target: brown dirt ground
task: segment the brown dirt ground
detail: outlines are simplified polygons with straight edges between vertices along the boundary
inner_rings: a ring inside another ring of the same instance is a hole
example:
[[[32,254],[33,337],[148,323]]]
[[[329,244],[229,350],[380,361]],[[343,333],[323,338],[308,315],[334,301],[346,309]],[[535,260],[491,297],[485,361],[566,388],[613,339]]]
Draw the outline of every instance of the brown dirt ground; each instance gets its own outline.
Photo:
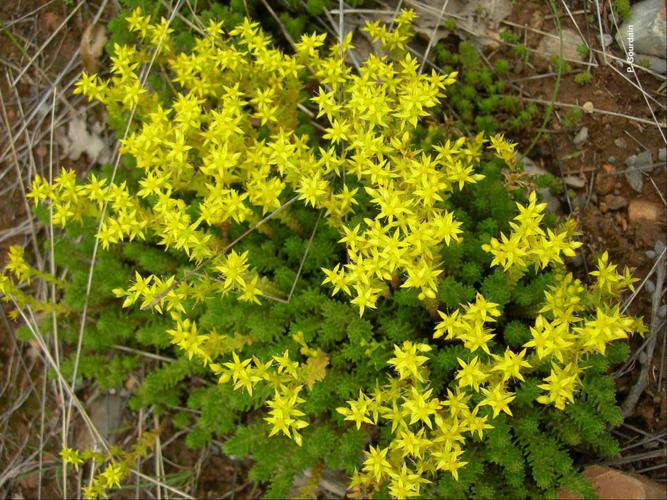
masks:
[[[634,269],[635,276],[642,278],[647,275],[654,263],[646,254],[659,239],[666,244],[665,200],[667,196],[667,167],[659,166],[644,177],[643,189],[640,194],[632,189],[623,175],[608,175],[611,167],[615,173],[625,169],[624,159],[645,149],[652,153],[653,163],[657,162],[658,150],[665,147],[665,141],[657,127],[625,118],[594,113],[584,114],[578,125],[569,130],[563,128],[562,121],[554,117],[547,126],[554,145],[541,144],[530,157],[555,176],[578,176],[586,181],[583,189],[569,189],[569,196],[574,202],[587,199],[587,189],[592,186],[590,202],[575,215],[583,234],[584,252],[590,266],[594,256],[608,249],[611,260]],[[607,110],[645,119],[652,120],[644,97],[613,69],[602,66],[591,70],[593,82],[583,87],[575,83],[573,74],[562,76],[556,101],[580,105],[590,101],[596,109]],[[667,392],[657,384],[661,374],[666,379],[663,342],[658,341],[647,387],[633,415],[627,421],[651,433],[664,432],[667,428]],[[549,33],[555,27],[552,19],[547,19],[551,12],[545,2],[527,1],[509,18],[513,23],[535,27]],[[603,193],[621,196],[629,203],[640,200],[649,202],[658,208],[658,217],[651,220],[630,220],[627,207],[611,211],[605,206]],[[520,82],[523,88],[534,97],[546,100],[552,99],[555,77]],[[659,102],[665,102],[665,81],[644,74],[641,78],[642,87]],[[629,311],[650,321],[650,295],[645,291],[641,291]],[[619,401],[623,401],[637,377],[639,369],[639,363],[635,369],[617,380]],[[575,17],[590,46],[598,46],[595,29],[586,29],[583,14]],[[518,77],[553,71],[549,64],[537,62],[538,68],[525,67]],[[578,129],[588,127],[589,137],[582,147],[575,146],[573,139]],[[536,48],[542,35],[527,31],[527,47]],[[646,473],[665,482],[664,470],[657,469]],[[583,2],[569,2],[572,12],[584,10]],[[562,27],[574,28],[569,18],[563,14],[560,18]],[[657,463],[641,462],[628,466],[637,470]],[[654,107],[658,120],[664,123],[667,115]],[[534,138],[530,136],[519,141],[525,146]],[[555,108],[562,118],[568,110]],[[605,33],[613,32],[610,26],[604,25]],[[639,347],[641,340],[632,341],[633,347]],[[518,34],[521,29],[513,28]]]
[[[19,102],[26,106],[39,90],[38,85],[44,85],[46,77],[53,78],[60,68],[64,67],[76,51],[81,30],[81,18],[76,18],[60,32],[26,76],[14,87],[9,84],[4,73],[6,63],[12,70],[13,75],[18,74],[18,69],[27,63],[27,59],[8,34],[12,35],[28,54],[32,54],[49,37],[62,21],[66,11],[64,4],[56,3],[4,31],[6,23],[18,19],[40,7],[44,3],[38,0],[3,2],[0,6],[0,18],[3,28],[0,33],[0,53],[3,59],[3,74],[0,80],[0,89],[12,128],[20,122]],[[9,390],[0,397],[0,410],[8,415],[6,431],[0,439],[5,446],[0,457],[0,470],[9,467],[15,457],[26,459],[40,447],[37,430],[40,424],[41,406],[41,388],[44,377],[43,363],[33,355],[37,352],[30,347],[19,346],[8,329],[16,326],[0,320],[0,364],[3,368],[3,379],[8,376],[13,381]],[[25,219],[26,214],[12,156],[1,167],[3,171],[10,168],[10,173],[2,180],[3,186],[12,185],[17,187],[0,201],[0,229],[8,229]],[[3,485],[1,491],[8,497],[37,497],[39,476],[34,455],[30,460],[25,460],[26,472]],[[44,477],[52,476],[53,470],[50,463],[53,459],[55,439],[50,440],[47,426],[44,457],[45,463]],[[0,262],[4,262],[7,248],[23,241],[24,236],[18,236],[0,243]],[[44,480],[41,495],[54,498],[60,496],[53,481]],[[0,145],[2,151],[9,147],[8,136],[3,122],[3,133]],[[48,387],[46,408],[58,408]],[[16,411],[9,411],[26,392],[29,396]],[[9,308],[3,303],[2,320],[6,319]],[[43,151],[34,147],[35,157],[43,156]],[[24,141],[17,138],[17,146]],[[47,419],[53,415],[49,411]]]

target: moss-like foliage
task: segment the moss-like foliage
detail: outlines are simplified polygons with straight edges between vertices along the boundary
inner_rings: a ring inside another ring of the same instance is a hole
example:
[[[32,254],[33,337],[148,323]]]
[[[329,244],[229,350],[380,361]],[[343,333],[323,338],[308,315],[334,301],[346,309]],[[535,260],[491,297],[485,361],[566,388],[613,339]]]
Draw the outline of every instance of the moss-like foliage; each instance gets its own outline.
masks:
[[[39,216],[66,228],[55,246],[56,266],[68,270],[66,284],[34,271],[16,248],[0,281],[0,292],[23,306],[39,305],[19,288],[33,279],[53,279],[61,291],[57,303],[40,306],[57,317],[60,339],[76,346],[83,307],[88,308],[77,375],[106,387],[120,387],[130,377],[141,378],[130,405],[171,415],[175,428],[191,428],[186,443],[196,449],[220,438],[227,454],[254,458],[250,478],[267,485],[267,498],[286,498],[298,474],[330,467],[350,474],[350,494],[375,497],[510,498],[552,497],[563,486],[589,498],[593,493],[573,463],[573,451],[613,456],[619,450],[606,425],[621,420],[608,368],[628,355],[622,339],[643,329],[639,320],[622,315],[614,302],[633,280],[601,256],[589,287],[566,272],[563,259],[577,249],[574,225],[545,215],[545,205],[523,187],[511,144],[501,136],[445,137],[433,112],[455,75],[422,74],[405,49],[412,13],[403,12],[392,29],[375,22],[365,28],[389,55],[370,59],[354,74],[336,44],[326,55],[321,35],[302,36],[293,55],[278,50],[256,24],[241,20],[245,2],[206,6],[207,32],[201,39],[157,20],[159,6],[150,2],[135,2],[143,7],[115,25],[111,76],[84,75],[77,90],[104,103],[119,134],[127,130],[120,169],[105,168],[81,183],[67,170],[51,183],[36,178],[32,192]],[[477,89],[498,92],[497,82],[464,44],[454,63],[464,66],[452,104],[481,130],[494,130],[482,122],[508,103],[477,99]],[[139,80],[138,68],[150,60],[148,49],[157,51],[155,74],[164,69],[170,79]],[[284,23],[295,38],[307,26],[297,18]],[[63,360],[63,375],[74,376],[74,353]],[[91,294],[87,270],[98,239]],[[306,9],[315,14],[325,3],[306,2]],[[51,332],[50,313],[41,328]],[[115,476],[103,484],[117,486]]]

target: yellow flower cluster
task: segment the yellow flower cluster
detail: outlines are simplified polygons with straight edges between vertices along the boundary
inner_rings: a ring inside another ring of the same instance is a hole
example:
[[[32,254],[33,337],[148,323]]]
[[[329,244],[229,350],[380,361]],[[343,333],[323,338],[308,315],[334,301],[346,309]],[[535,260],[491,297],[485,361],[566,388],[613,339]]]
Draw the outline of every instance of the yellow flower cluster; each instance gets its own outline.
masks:
[[[443,272],[439,259],[441,246],[460,240],[460,224],[446,207],[446,201],[452,192],[481,179],[483,175],[473,172],[480,158],[485,139],[480,135],[469,141],[464,138],[435,147],[437,154],[427,154],[412,145],[415,126],[443,98],[446,87],[454,83],[456,75],[420,74],[418,61],[405,52],[405,42],[410,36],[411,12],[407,11],[397,18],[394,32],[376,22],[367,24],[366,31],[385,51],[394,54],[395,60],[371,55],[356,74],[340,77],[341,89],[321,87],[313,100],[319,107],[318,117],[325,116],[329,124],[326,135],[339,149],[330,148],[326,155],[330,164],[325,172],[338,175],[341,170],[349,176],[354,176],[370,199],[374,215],[348,225],[345,218],[354,211],[356,189],[333,194],[319,171],[302,180],[300,192],[307,202],[326,211],[342,232],[349,262],[323,270],[326,275],[324,282],[332,285],[334,295],[340,291],[351,296],[361,315],[366,308],[374,308],[379,297],[387,293],[387,281],[397,282],[399,276],[407,276],[400,286],[418,289],[420,299],[435,299],[438,281]]]
[[[154,446],[159,433],[159,429],[143,433],[132,447],[132,451],[125,451],[116,446],[111,447],[106,454],[87,449],[82,451],[66,447],[61,450],[60,456],[64,464],[72,465],[74,469],[78,471],[80,465],[87,461],[94,461],[99,464],[107,463],[95,475],[87,486],[82,487],[83,497],[87,500],[94,500],[100,498],[108,498],[108,490],[121,487],[121,483],[128,477],[137,460],[146,458]]]
[[[328,359],[325,355],[319,352],[312,352],[306,363],[300,363],[289,358],[289,351],[285,351],[282,355],[275,355],[267,362],[263,362],[257,357],[241,360],[235,351],[232,355],[232,361],[219,364],[214,362],[210,364],[211,369],[218,375],[220,385],[232,381],[235,389],[245,389],[251,396],[255,385],[265,382],[273,389],[273,396],[266,403],[269,408],[268,415],[264,420],[271,425],[270,436],[281,433],[294,441],[297,445],[301,446],[303,439],[300,430],[308,426],[309,422],[305,418],[305,413],[297,407],[306,401],[300,396],[305,386],[310,387],[325,376],[325,369]]]
[[[37,278],[60,287],[64,285],[62,281],[48,273],[44,273],[29,264],[25,259],[25,249],[21,246],[13,245],[8,248],[8,261],[0,274],[0,301],[5,302],[10,302],[13,298],[19,306],[29,305],[34,311],[49,312],[68,312],[69,308],[60,304],[45,302],[38,300],[31,294],[26,292],[23,288],[31,283],[31,279]],[[18,315],[18,311],[13,310],[8,313],[14,320]]]
[[[556,285],[546,294],[544,306],[537,317],[531,331],[532,339],[523,346],[533,348],[539,361],[545,358],[552,360],[551,374],[540,387],[547,392],[537,400],[544,404],[551,404],[563,410],[568,401],[573,402],[580,374],[586,365],[586,357],[590,354],[606,352],[606,345],[614,341],[626,339],[634,333],[644,335],[646,328],[641,318],[627,316],[621,312],[616,300],[627,289],[633,290],[633,282],[637,280],[632,277],[628,268],[620,275],[616,270],[616,266],[608,263],[608,256],[606,252],[598,259],[596,270],[589,274],[597,279],[588,289],[569,273],[561,277]]]
[[[374,22],[364,28],[388,55],[371,55],[354,73],[344,61],[351,37],[323,54],[324,36],[306,35],[296,44],[294,56],[273,48],[268,37],[250,20],[226,34],[213,22],[188,54],[177,52],[166,19],[154,24],[137,8],[127,21],[142,42],[135,46],[114,46],[110,79],[84,74],[76,91],[105,104],[112,116],[137,116],[122,144],[122,153],[132,155],[141,174],[137,188],[93,176],[85,184],[77,184],[74,172],[63,169],[52,185],[36,176],[31,195],[37,203],[49,203],[56,224],[107,213],[97,237],[103,247],[142,238],[185,254],[197,266],[183,277],[139,275],[127,289],[114,290],[126,308],[134,304],[172,313],[171,343],[211,368],[220,381],[252,394],[256,384],[268,384],[274,395],[267,403],[271,435],[282,434],[300,444],[308,421],[301,407],[304,389],[324,377],[328,356],[308,348],[302,337],[295,337],[307,362],[294,361],[287,352],[264,361],[258,358],[244,359],[238,354],[253,338],[200,332],[196,322],[186,317],[185,299],[203,300],[207,295],[235,293],[242,300],[256,302],[271,291],[272,284],[249,266],[247,252],[236,252],[230,229],[258,229],[269,216],[289,222],[289,205],[296,199],[326,213],[328,223],[339,230],[348,258],[323,272],[334,293],[343,292],[362,314],[389,293],[389,285],[418,289],[420,299],[433,301],[444,271],[440,258],[442,248],[460,240],[462,231],[447,202],[451,194],[484,178],[474,171],[487,145],[511,167],[515,164],[514,146],[501,136],[449,139],[428,154],[414,146],[415,130],[420,120],[436,106],[457,75],[421,74],[420,65],[405,49],[413,14],[406,10],[395,21],[393,30]],[[441,312],[433,337],[461,343],[472,354],[459,361],[455,390],[440,398],[429,385],[428,344],[407,342],[397,346],[389,363],[398,375],[337,411],[356,425],[390,423],[393,437],[386,447],[371,446],[351,485],[373,490],[388,480],[391,494],[399,499],[414,496],[436,471],[448,471],[456,478],[463,465],[465,439],[481,438],[500,412],[510,415],[515,385],[544,360],[552,363],[551,375],[545,377],[539,402],[561,409],[574,398],[589,353],[604,353],[606,344],[642,330],[641,321],[627,317],[610,304],[633,282],[628,271],[620,275],[604,254],[600,259],[591,291],[568,273],[545,295],[545,304],[531,329],[532,338],[518,351],[498,352],[493,325],[501,313],[498,306],[478,294],[473,302],[451,312]],[[576,232],[570,221],[546,232],[542,227],[545,206],[532,192],[526,205],[520,204],[509,234],[492,239],[482,248],[493,256],[492,266],[501,266],[511,280],[518,280],[528,268],[562,267],[562,256],[572,256],[581,243],[571,241]],[[296,132],[298,106],[306,77],[313,77],[319,85],[312,103],[324,130],[320,146],[314,147]],[[142,85],[141,70],[153,62],[167,69],[174,95],[169,105]],[[32,275],[14,255],[9,271],[24,281]],[[371,206],[361,218],[354,207]],[[106,483],[116,484],[113,469]],[[230,362],[217,359],[231,352]],[[9,287],[3,274],[0,287]],[[196,285],[185,280],[196,275]]]
[[[199,333],[197,323],[187,318],[183,319],[179,313],[171,312],[176,326],[167,331],[171,343],[184,351],[190,360],[195,358],[210,368],[217,377],[220,384],[232,382],[235,390],[245,390],[251,396],[256,385],[266,383],[273,389],[273,396],[266,403],[269,408],[269,416],[264,419],[271,425],[270,436],[280,433],[294,440],[298,445],[302,445],[302,436],[299,431],[309,425],[308,421],[302,418],[306,414],[297,407],[305,401],[300,395],[304,387],[311,388],[314,383],[325,378],[328,357],[320,351],[308,347],[303,338],[302,331],[292,337],[301,347],[299,352],[307,358],[305,364],[291,359],[288,350],[281,355],[274,355],[265,363],[255,356],[249,359],[241,359],[237,353],[242,351],[243,347],[254,342],[253,336],[235,335],[220,335],[214,329],[205,334]],[[217,357],[232,353],[231,362],[213,362]]]
[[[464,341],[464,347],[473,352],[481,348],[485,353],[490,354],[488,343],[494,336],[489,329],[485,328],[485,324],[495,321],[494,317],[499,317],[501,313],[498,309],[496,304],[487,301],[482,295],[478,293],[474,304],[470,304],[465,307],[462,316],[458,309],[449,315],[439,311],[441,319],[437,326],[433,337],[438,338],[446,334],[446,339],[451,340],[458,339]]]
[[[256,302],[268,289],[259,276],[247,268],[245,255],[228,254],[226,235],[232,224],[259,224],[262,216],[285,207],[289,190],[306,204],[326,211],[329,223],[339,229],[348,254],[346,262],[324,270],[326,283],[351,296],[361,315],[389,290],[385,283],[406,276],[401,286],[419,289],[421,299],[434,298],[443,270],[439,261],[440,247],[460,240],[460,224],[446,207],[449,194],[483,178],[474,171],[487,140],[481,135],[469,140],[462,138],[435,147],[436,154],[428,154],[413,146],[415,127],[443,97],[446,87],[454,83],[456,75],[421,74],[418,61],[405,50],[413,14],[407,10],[397,18],[393,30],[374,22],[365,29],[390,55],[370,56],[354,74],[345,62],[345,51],[352,46],[349,38],[322,57],[323,35],[305,35],[296,45],[295,55],[287,55],[271,47],[268,37],[248,20],[225,36],[219,24],[212,23],[190,53],[177,53],[164,21],[154,25],[137,9],[127,21],[144,45],[114,47],[110,78],[104,81],[95,75],[84,75],[75,90],[105,104],[111,114],[134,113],[139,122],[122,142],[122,152],[132,155],[143,174],[136,193],[129,190],[125,182],[113,183],[92,176],[87,184],[77,185],[73,171],[64,170],[52,185],[36,176],[31,196],[38,202],[50,202],[56,224],[99,213],[105,204],[109,209],[97,236],[103,247],[123,241],[149,238],[168,248],[184,251],[197,265],[208,264],[223,285],[216,288],[224,293],[234,290],[244,300]],[[312,148],[295,130],[302,76],[310,74],[321,84],[313,101],[317,118],[325,120],[322,146]],[[176,92],[170,107],[141,85],[139,74],[143,65],[152,61],[168,68]],[[162,299],[159,279],[147,277],[154,285],[143,289],[144,306],[159,307]],[[496,135],[490,144],[505,161],[513,161],[513,145]],[[370,199],[372,216],[348,223],[361,199]],[[189,210],[184,198],[194,195],[199,201],[195,214]],[[136,291],[126,291],[125,296],[139,299]]]
[[[475,355],[466,360],[458,358],[460,367],[455,376],[456,390],[448,389],[445,398],[436,397],[430,387],[426,353],[432,350],[431,345],[407,341],[394,348],[394,357],[387,362],[398,374],[381,387],[377,387],[368,395],[360,391],[359,397],[336,411],[359,428],[364,424],[391,426],[392,439],[385,448],[369,446],[362,470],[354,475],[351,486],[361,489],[364,495],[379,488],[384,482],[388,482],[390,494],[397,499],[420,496],[420,487],[439,471],[448,471],[458,480],[458,470],[466,464],[462,457],[466,440],[476,436],[482,440],[484,431],[493,427],[493,420],[502,412],[512,417],[510,406],[515,397],[510,385],[525,381],[524,375],[544,360],[551,361],[551,372],[539,386],[543,391],[536,401],[562,410],[574,399],[589,354],[604,353],[607,343],[627,338],[633,333],[642,333],[646,330],[641,320],[621,314],[618,307],[609,305],[634,281],[627,270],[619,275],[605,253],[599,258],[597,270],[590,273],[596,280],[588,289],[570,274],[561,276],[545,295],[544,305],[530,330],[532,337],[518,353],[507,347],[504,352],[494,353],[490,344],[495,334],[485,326],[501,315],[497,305],[478,294],[475,301],[449,314],[440,312],[441,320],[436,326],[433,337],[462,342],[464,347]],[[513,262],[520,271],[523,263]],[[475,392],[482,397],[473,398]],[[473,400],[480,401],[471,407]]]
[[[492,238],[489,244],[485,244],[482,248],[493,255],[492,266],[500,265],[506,270],[513,268],[521,270],[531,265],[544,269],[550,264],[563,264],[561,254],[570,257],[575,256],[575,250],[581,246],[580,242],[570,240],[575,234],[575,228],[573,222],[568,221],[555,232],[548,228],[546,232],[541,227],[546,203],[538,203],[536,194],[533,190],[529,197],[529,203],[525,206],[517,203],[519,213],[510,224],[513,232],[508,236],[502,233],[500,239]]]
[[[9,260],[5,266],[6,270],[11,272],[15,276],[19,283],[24,283],[29,284],[31,277],[35,274],[35,270],[24,260],[24,248],[19,246],[11,246],[9,249],[8,256]]]
[[[377,425],[383,423],[390,426],[393,438],[386,448],[370,446],[361,471],[354,474],[350,487],[362,489],[363,495],[378,489],[383,482],[388,481],[390,494],[395,498],[406,498],[419,496],[421,486],[430,482],[429,477],[440,471],[447,471],[458,479],[458,470],[466,464],[461,458],[466,439],[477,435],[481,440],[486,430],[492,427],[487,421],[487,417],[479,414],[479,407],[486,405],[496,405],[496,394],[491,394],[472,410],[468,404],[470,397],[463,388],[466,384],[461,384],[455,391],[449,390],[446,398],[440,400],[428,386],[427,356],[419,353],[431,352],[431,345],[406,341],[400,346],[395,346],[394,356],[389,362],[398,373],[398,377],[390,377],[386,385],[377,387],[368,395],[361,391],[357,400],[349,401],[349,407],[341,407],[336,410],[359,428],[363,424]]]

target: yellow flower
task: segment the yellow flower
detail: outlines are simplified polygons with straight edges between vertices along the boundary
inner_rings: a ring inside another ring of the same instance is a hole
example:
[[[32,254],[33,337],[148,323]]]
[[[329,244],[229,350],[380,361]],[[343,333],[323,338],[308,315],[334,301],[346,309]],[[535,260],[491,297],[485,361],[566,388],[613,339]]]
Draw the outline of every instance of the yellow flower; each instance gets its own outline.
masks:
[[[236,285],[243,287],[246,286],[244,275],[248,269],[247,259],[248,257],[248,252],[246,251],[239,255],[235,250],[232,250],[224,259],[221,264],[214,268],[225,277],[224,285],[224,289],[227,290]]]
[[[376,302],[379,295],[380,289],[362,284],[356,287],[356,295],[350,302],[358,306],[359,308],[359,315],[362,316],[366,307],[373,309],[376,307]]]
[[[404,462],[399,473],[393,472],[389,485],[389,492],[392,497],[398,499],[404,499],[419,496],[420,484],[422,476],[420,474],[412,472]]]
[[[597,278],[596,287],[609,293],[613,293],[616,287],[623,281],[623,277],[616,272],[617,266],[614,264],[608,262],[608,254],[606,251],[598,258],[597,265],[597,270],[590,272],[590,275]]]
[[[405,399],[404,405],[408,413],[411,417],[410,421],[410,425],[420,422],[424,423],[429,429],[432,428],[431,416],[434,415],[440,406],[440,401],[436,398],[431,399],[432,389],[429,389],[425,391],[419,391],[416,387],[412,386],[410,392],[410,397]]]
[[[323,285],[328,283],[332,284],[334,288],[332,292],[332,296],[336,294],[340,291],[344,291],[346,295],[351,295],[351,291],[349,285],[349,278],[342,269],[339,269],[340,264],[336,264],[332,270],[329,270],[325,268],[320,269],[325,273],[326,277],[322,282]]]
[[[436,465],[437,469],[450,472],[456,481],[458,478],[458,469],[463,467],[468,463],[459,460],[460,455],[464,452],[459,448],[454,448],[450,449],[437,450],[432,454],[436,460]]]
[[[561,367],[555,364],[552,365],[551,374],[545,379],[545,383],[538,386],[548,392],[548,394],[539,396],[536,400],[543,404],[554,404],[558,409],[563,410],[568,401],[574,403],[574,393],[578,380],[578,370],[576,364],[570,363],[567,366]]]
[[[369,403],[367,398],[360,390],[359,397],[356,401],[348,401],[349,408],[343,407],[336,408],[337,412],[344,416],[346,421],[353,421],[358,429],[360,429],[362,423],[374,424],[374,422],[368,416]]]
[[[320,173],[316,173],[310,176],[305,176],[301,179],[297,188],[297,192],[301,194],[300,198],[306,201],[306,203],[314,207],[319,206],[325,199],[329,192],[329,186],[328,182],[321,178]]]
[[[449,409],[449,413],[454,417],[462,413],[465,413],[468,409],[467,403],[471,396],[463,392],[459,391],[458,389],[453,393],[451,389],[447,389],[448,398],[442,403]]]
[[[474,436],[475,433],[477,433],[480,440],[483,439],[483,432],[488,429],[493,429],[493,426],[487,423],[487,416],[478,416],[479,407],[475,407],[472,411],[468,411],[463,418],[463,423],[469,433]]]
[[[479,391],[480,386],[489,375],[482,369],[483,365],[479,361],[478,357],[476,356],[468,363],[458,357],[457,360],[461,368],[456,375],[459,387],[464,387],[471,386],[475,391]]]
[[[78,471],[78,467],[83,463],[83,459],[80,452],[78,450],[70,448],[65,448],[59,453],[64,462],[73,465],[74,469]]]
[[[386,457],[389,450],[389,448],[381,449],[379,446],[374,448],[371,444],[368,451],[363,451],[366,458],[363,465],[363,470],[371,475],[379,482],[385,475],[389,475],[392,471],[392,467]]]
[[[297,445],[301,446],[302,442],[302,436],[298,431],[303,428],[308,426],[308,422],[298,417],[305,417],[305,413],[295,407],[306,400],[299,397],[300,386],[294,390],[281,393],[276,391],[273,399],[268,401],[267,404],[270,408],[269,417],[265,417],[265,421],[272,425],[272,429],[269,436],[282,432],[285,436],[290,437],[294,440]]]
[[[120,487],[121,481],[124,477],[123,467],[119,464],[108,464],[104,471],[99,475],[105,488],[109,488]]]
[[[502,134],[496,134],[490,138],[491,146],[496,152],[498,156],[506,162],[510,167],[514,167],[516,164],[516,155],[515,150],[516,144],[508,141],[504,138]]]
[[[493,417],[495,418],[500,412],[504,412],[511,416],[512,414],[508,404],[515,399],[515,396],[510,392],[506,390],[505,386],[503,383],[494,385],[491,389],[482,388],[481,390],[485,397],[480,404],[480,406],[486,405],[491,407],[493,411]]]
[[[494,356],[497,361],[490,371],[501,371],[503,383],[513,377],[524,382],[524,378],[521,372],[522,368],[531,368],[531,366],[528,362],[524,360],[527,351],[524,348],[519,354],[515,353],[508,347],[505,352],[503,357]]]
[[[389,360],[388,364],[392,365],[399,374],[400,379],[411,377],[423,383],[423,377],[420,371],[420,367],[428,360],[427,356],[417,354],[420,352],[429,352],[432,348],[426,344],[415,344],[409,341],[405,341],[401,347],[394,345],[394,357]]]

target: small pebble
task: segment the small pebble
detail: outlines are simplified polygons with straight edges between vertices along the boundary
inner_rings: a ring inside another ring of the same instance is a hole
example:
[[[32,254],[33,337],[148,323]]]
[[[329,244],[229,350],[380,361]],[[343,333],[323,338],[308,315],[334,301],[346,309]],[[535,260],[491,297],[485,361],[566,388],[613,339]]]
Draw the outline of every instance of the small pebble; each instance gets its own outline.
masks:
[[[645,253],[646,257],[652,260],[656,258],[656,252],[653,250],[646,250]]]
[[[655,291],[656,287],[653,281],[649,280],[648,279],[645,283],[645,289],[646,289],[648,293],[652,293]]]
[[[627,157],[625,161],[626,169],[624,175],[628,183],[632,189],[640,193],[642,192],[643,188],[643,178],[641,170],[639,168],[638,155],[633,154]]]
[[[607,163],[602,166],[602,172],[596,177],[595,184],[595,189],[598,194],[603,195],[608,194],[613,191],[616,183],[616,177],[610,174],[615,173],[615,168],[611,163]]]
[[[666,162],[667,160],[667,148],[661,148],[658,153],[658,158],[660,162]]]
[[[603,47],[608,47],[613,42],[613,38],[610,34],[604,33],[601,37],[601,43]]]
[[[643,171],[650,171],[653,167],[653,160],[651,152],[647,150],[640,152],[636,157],[636,162],[635,166]]]
[[[663,252],[665,248],[665,244],[660,240],[657,240],[654,246],[654,249],[657,255]]]
[[[573,140],[573,142],[576,146],[580,146],[584,144],[588,139],[589,135],[588,128],[586,127],[582,127],[575,136]]]
[[[657,314],[658,314],[659,317],[664,318],[667,316],[667,304],[663,304],[659,309]]]
[[[586,180],[578,176],[570,175],[569,176],[565,176],[564,179],[565,183],[569,186],[579,189],[583,188],[586,184]]]
[[[590,101],[586,101],[582,106],[583,111],[588,114],[593,113],[594,109],[595,109],[593,103]]]
[[[653,202],[641,199],[635,199],[630,202],[628,208],[628,217],[631,223],[635,223],[639,221],[657,222],[663,217],[664,209],[663,205]],[[661,252],[662,250],[658,251],[656,247],[656,252]]]
[[[547,204],[547,210],[551,212],[559,212],[561,209],[561,203],[558,197],[551,193],[550,188],[544,188],[537,190],[541,195],[543,199]]]
[[[618,137],[620,138],[618,138],[614,140],[614,144],[618,147],[623,149],[627,148],[627,144],[624,138]]]
[[[626,207],[628,203],[627,199],[621,196],[613,195],[607,195],[604,199],[605,203],[609,210],[619,210]]]

